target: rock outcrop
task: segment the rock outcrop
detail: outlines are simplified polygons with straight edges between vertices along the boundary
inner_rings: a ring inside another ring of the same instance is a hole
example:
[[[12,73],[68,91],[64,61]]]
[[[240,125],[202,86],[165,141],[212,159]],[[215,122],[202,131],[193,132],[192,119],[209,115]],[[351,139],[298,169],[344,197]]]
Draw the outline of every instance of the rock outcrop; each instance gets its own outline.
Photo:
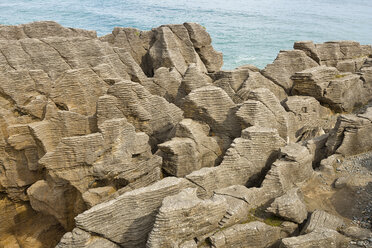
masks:
[[[164,25],[145,32],[132,28],[115,27],[111,34],[100,37],[93,31],[69,28],[47,21],[14,26],[0,25],[0,211],[0,247],[114,248],[125,247],[197,248],[220,247],[346,247],[351,237],[355,243],[370,244],[370,233],[352,224],[367,228],[372,178],[369,155],[372,150],[372,109],[369,102],[372,98],[372,47],[355,42],[345,41],[316,44],[308,41],[294,43],[295,50],[281,51],[275,61],[262,70],[252,65],[244,65],[232,70],[222,70],[222,53],[215,51],[211,44],[211,38],[203,26],[193,23]],[[354,219],[355,214],[364,219],[358,223]]]

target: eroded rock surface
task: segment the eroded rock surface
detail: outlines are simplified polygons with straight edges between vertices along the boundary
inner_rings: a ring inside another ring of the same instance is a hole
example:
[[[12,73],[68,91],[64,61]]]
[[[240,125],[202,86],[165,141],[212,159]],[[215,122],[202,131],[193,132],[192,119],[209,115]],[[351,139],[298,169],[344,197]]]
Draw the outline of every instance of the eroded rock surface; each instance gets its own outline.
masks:
[[[117,27],[109,34],[98,38],[95,31],[67,28],[48,20],[16,26],[0,25],[0,211],[0,247],[82,247],[177,247],[181,248],[214,247],[271,247],[280,245],[284,247],[342,247],[349,241],[339,231],[359,242],[367,242],[370,234],[357,235],[349,224],[351,220],[349,205],[357,201],[362,217],[368,213],[371,177],[368,153],[372,150],[371,107],[366,103],[372,99],[371,62],[372,48],[355,42],[345,41],[316,44],[309,42],[296,42],[292,51],[281,51],[275,61],[262,70],[252,65],[244,65],[232,70],[221,70],[223,56],[211,46],[211,38],[203,26],[193,23],[164,25],[145,32],[132,28]],[[355,167],[364,172],[356,175]],[[341,173],[341,169],[349,170],[349,174]],[[360,222],[368,226],[368,218]],[[309,219],[306,211],[313,212]]]

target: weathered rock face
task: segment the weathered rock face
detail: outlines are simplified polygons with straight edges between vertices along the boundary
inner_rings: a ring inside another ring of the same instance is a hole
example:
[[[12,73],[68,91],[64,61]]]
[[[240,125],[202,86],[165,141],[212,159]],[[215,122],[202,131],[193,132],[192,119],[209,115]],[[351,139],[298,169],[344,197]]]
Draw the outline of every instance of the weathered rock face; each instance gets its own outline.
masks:
[[[295,237],[287,238],[283,239],[280,245],[281,248],[302,248],[321,247],[340,248],[344,248],[348,247],[348,240],[344,236],[333,230],[319,228],[308,234]]]
[[[148,75],[153,75],[154,71],[161,67],[174,68],[183,75],[190,63],[195,63],[200,70],[212,72],[217,71],[222,67],[223,62],[222,53],[216,52],[211,45],[211,39],[209,35],[201,25],[194,23],[185,23],[181,25],[165,25],[150,31],[142,31],[131,28],[115,28],[111,34],[101,37],[100,40],[108,42],[111,46],[123,48],[131,53],[137,64],[141,66],[144,72]]]
[[[279,148],[285,145],[285,141],[280,137],[275,129],[272,129],[253,126],[242,131],[242,137],[236,138],[231,146],[227,151],[222,162],[218,167],[210,168],[204,168],[188,175],[185,177],[199,186],[200,186],[200,190],[199,195],[204,196],[211,195],[213,190],[226,187],[237,184],[246,185],[251,184],[260,178],[262,172],[276,159],[279,154]]]
[[[301,224],[307,217],[307,213],[306,206],[303,200],[303,196],[297,187],[297,188],[290,190],[284,195],[275,199],[274,201],[267,210],[272,213],[289,220]]]
[[[357,110],[372,98],[371,63],[372,48],[353,42],[330,42],[318,45],[311,42],[297,42],[293,51],[281,51],[274,63],[261,70],[251,65],[245,65],[230,71],[221,71],[222,55],[213,49],[210,36],[201,25],[193,23],[165,25],[149,31],[117,27],[111,34],[98,38],[94,31],[66,28],[54,22],[37,22],[18,26],[0,25],[0,212],[0,247],[11,247],[132,247],[267,247],[278,246],[282,238],[282,247],[341,247],[345,240],[338,232],[341,220],[320,210],[314,212],[303,229],[304,236],[285,238],[299,235],[299,226],[307,217],[307,211],[315,210],[317,194],[335,182],[332,192],[342,193],[342,185],[350,184],[352,176],[337,176],[334,168],[344,157],[372,150],[372,110],[367,106]],[[335,206],[322,203],[322,210],[339,209]],[[317,179],[321,183],[309,191],[309,184]],[[339,116],[333,112],[350,112],[356,113]],[[320,163],[322,168],[314,174],[313,169]],[[370,183],[367,172],[364,181]],[[305,201],[301,198],[300,190],[304,193]]]
[[[317,229],[324,228],[334,230],[336,230],[341,227],[344,223],[342,219],[338,217],[328,213],[322,210],[315,210],[311,215],[301,232],[304,233],[310,233],[313,231]]]
[[[206,87],[199,88],[191,92],[184,100],[182,107],[185,117],[193,119],[207,123],[210,127],[212,132],[221,138],[220,145],[222,149],[226,149],[230,144],[232,139],[239,136],[241,129],[238,121],[235,115],[236,110],[236,106],[234,103],[224,90],[218,87],[212,86],[204,86]]]
[[[144,247],[148,236],[153,226],[157,212],[160,207],[162,202],[165,197],[177,194],[183,189],[194,185],[184,179],[170,178],[166,178],[150,186],[131,191],[123,194],[113,200],[99,204],[79,215],[75,218],[77,227],[86,231],[95,233],[122,246],[137,247]]]
[[[221,154],[221,151],[216,140],[212,137],[208,137],[210,129],[208,125],[197,122],[190,119],[185,119],[180,122],[176,128],[175,137],[164,143],[158,145],[160,152],[157,154],[163,157],[163,163],[162,168],[170,174],[174,176],[181,177],[185,176],[193,171],[201,169],[203,167],[213,167],[216,163],[218,158]]]
[[[293,85],[293,83],[290,77],[296,72],[303,71],[303,70],[318,66],[319,64],[314,61],[314,60],[307,56],[305,52],[298,50],[293,50],[289,51],[280,51],[277,57],[273,63],[266,66],[266,67],[262,72],[263,75],[271,80],[275,83],[282,87],[286,92],[290,91]]]
[[[163,202],[156,217],[154,227],[149,236],[147,244],[147,247],[151,248],[160,247],[179,247],[179,245],[188,240],[197,239],[212,232],[219,227],[218,223],[226,212],[227,205],[225,199],[217,196],[209,200],[200,200],[196,195],[196,188],[192,189],[186,189],[174,196],[166,197]],[[209,218],[205,218],[208,214]]]
[[[307,95],[312,96],[322,103],[328,105],[333,110],[337,112],[351,112],[356,107],[363,105],[369,100],[370,96],[365,97],[363,82],[358,75],[348,73],[344,74],[340,74],[336,68],[323,66],[320,66],[295,73],[292,77],[294,84],[292,91],[293,94],[298,95]]]
[[[352,155],[364,152],[370,150],[372,146],[371,142],[372,116],[372,108],[368,108],[363,114],[353,115],[343,115],[339,116],[336,124],[334,129],[330,132],[330,136],[327,141],[326,145],[328,149],[328,153],[331,154],[336,152],[337,153],[345,155]]]
[[[274,95],[271,91],[265,88],[257,88],[259,89],[252,90],[248,96],[248,100],[243,103],[239,109],[236,114],[240,121],[243,127],[255,126],[259,126],[264,127],[273,128],[277,129],[279,134],[282,139],[287,140],[288,136],[288,125],[287,114],[277,98]]]
[[[74,228],[71,232],[65,234],[60,241],[56,248],[98,248],[102,247],[113,248],[119,248],[120,246],[116,244],[111,242],[108,240],[101,237],[95,236],[92,235],[78,228]]]
[[[248,247],[246,248],[270,247],[280,239],[280,228],[267,225],[261,222],[256,221],[245,224],[238,224],[226,229],[216,233],[210,237],[210,241],[213,247],[223,248],[232,247]]]
[[[359,70],[364,61],[368,56],[372,54],[372,50],[371,46],[365,46],[361,45],[357,42],[351,41],[344,41],[326,42],[322,44],[315,44],[310,41],[301,42],[303,41],[294,43],[294,48],[300,50],[304,51],[308,56],[312,58],[321,65],[332,66],[343,72],[350,72],[354,73]]]
[[[315,98],[308,96],[290,96],[283,102],[283,106],[287,112],[288,120],[288,135],[290,141],[304,141],[315,137],[324,134],[324,130],[328,131],[333,128],[337,120],[337,116],[331,113],[331,112],[328,108],[321,106],[319,102]]]

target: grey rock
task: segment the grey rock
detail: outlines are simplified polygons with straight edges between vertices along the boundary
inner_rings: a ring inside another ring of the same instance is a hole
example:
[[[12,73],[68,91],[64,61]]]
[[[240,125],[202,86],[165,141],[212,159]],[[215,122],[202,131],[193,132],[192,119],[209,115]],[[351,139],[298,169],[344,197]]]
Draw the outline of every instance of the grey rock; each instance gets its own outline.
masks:
[[[344,235],[353,239],[364,240],[371,239],[372,237],[372,233],[370,230],[363,228],[362,228],[355,226],[351,226],[341,229],[341,233]]]
[[[256,221],[245,224],[238,224],[226,229],[220,231],[212,235],[209,239],[213,247],[232,247],[247,248],[270,247],[280,239],[280,227],[273,227],[257,221]]]
[[[287,113],[281,105],[279,101],[275,96],[269,89],[263,88],[259,88],[253,90],[249,93],[248,100],[244,102],[236,113],[237,116],[241,122],[243,127],[258,126],[277,129],[280,136],[285,140],[287,140],[288,134],[288,126]]]
[[[310,233],[296,237],[284,238],[280,244],[280,248],[306,248],[319,247],[340,248],[344,248],[348,247],[348,239],[336,231],[328,229],[322,228],[318,228]]]
[[[358,154],[370,150],[372,146],[371,142],[372,114],[372,108],[368,108],[366,112],[363,114],[354,115],[350,114],[346,115],[342,115],[338,117],[337,122],[334,128],[330,131],[330,135],[326,144],[328,152],[328,154],[338,153],[346,156]]]
[[[291,77],[294,82],[292,93],[296,95],[305,95],[312,96],[318,100],[321,103],[327,104],[333,110],[337,112],[344,112],[342,111],[351,112],[356,107],[366,102],[363,90],[363,83],[358,75],[355,75],[350,73],[340,74],[336,68],[323,66],[317,67],[298,72],[297,72]]]
[[[209,126],[189,119],[185,119],[180,122],[176,128],[176,136],[169,141],[158,145],[160,152],[157,154],[163,157],[163,164],[162,168],[170,174],[179,177],[183,177],[195,170],[198,170],[204,167],[211,167],[215,165],[216,161],[220,155],[221,151],[216,140],[213,138],[208,136],[209,132]]]
[[[206,86],[192,91],[185,99],[181,107],[184,111],[184,117],[204,122],[210,126],[211,130],[215,135],[219,136],[222,140],[220,145],[222,149],[226,149],[233,138],[240,136],[240,126],[234,114],[236,106],[226,92],[220,88],[213,86]]]
[[[302,194],[297,187],[294,189],[290,190],[283,195],[275,199],[274,201],[267,210],[267,211],[286,219],[300,224],[307,218],[307,211]]]
[[[298,50],[293,50],[289,51],[280,51],[277,57],[273,63],[266,66],[262,73],[266,77],[273,81],[275,83],[282,87],[288,92],[292,89],[293,83],[290,77],[296,72],[303,71],[303,70],[318,66],[316,62],[307,56],[305,52]]]
[[[119,248],[120,246],[108,240],[101,237],[92,235],[78,228],[74,228],[71,232],[66,233],[61,239],[59,243],[57,244],[56,248],[103,248],[101,247],[110,248]]]
[[[314,230],[318,229],[319,228],[324,228],[329,229],[336,230],[344,225],[344,223],[342,219],[336,216],[326,212],[318,209],[313,212],[305,225],[301,231],[302,234],[310,233]]]

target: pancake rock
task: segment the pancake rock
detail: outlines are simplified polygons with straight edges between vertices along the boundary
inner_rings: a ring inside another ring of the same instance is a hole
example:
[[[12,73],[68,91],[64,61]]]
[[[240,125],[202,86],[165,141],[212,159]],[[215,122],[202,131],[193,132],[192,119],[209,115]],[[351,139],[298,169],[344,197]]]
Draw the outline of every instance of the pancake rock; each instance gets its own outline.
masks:
[[[197,122],[190,119],[185,119],[180,122],[176,128],[175,137],[164,143],[158,145],[159,150],[158,155],[163,156],[163,163],[162,168],[168,173],[174,176],[183,177],[190,173],[203,167],[213,167],[217,161],[218,157],[221,155],[221,151],[216,140],[212,137],[208,137],[210,129],[208,125]]]

